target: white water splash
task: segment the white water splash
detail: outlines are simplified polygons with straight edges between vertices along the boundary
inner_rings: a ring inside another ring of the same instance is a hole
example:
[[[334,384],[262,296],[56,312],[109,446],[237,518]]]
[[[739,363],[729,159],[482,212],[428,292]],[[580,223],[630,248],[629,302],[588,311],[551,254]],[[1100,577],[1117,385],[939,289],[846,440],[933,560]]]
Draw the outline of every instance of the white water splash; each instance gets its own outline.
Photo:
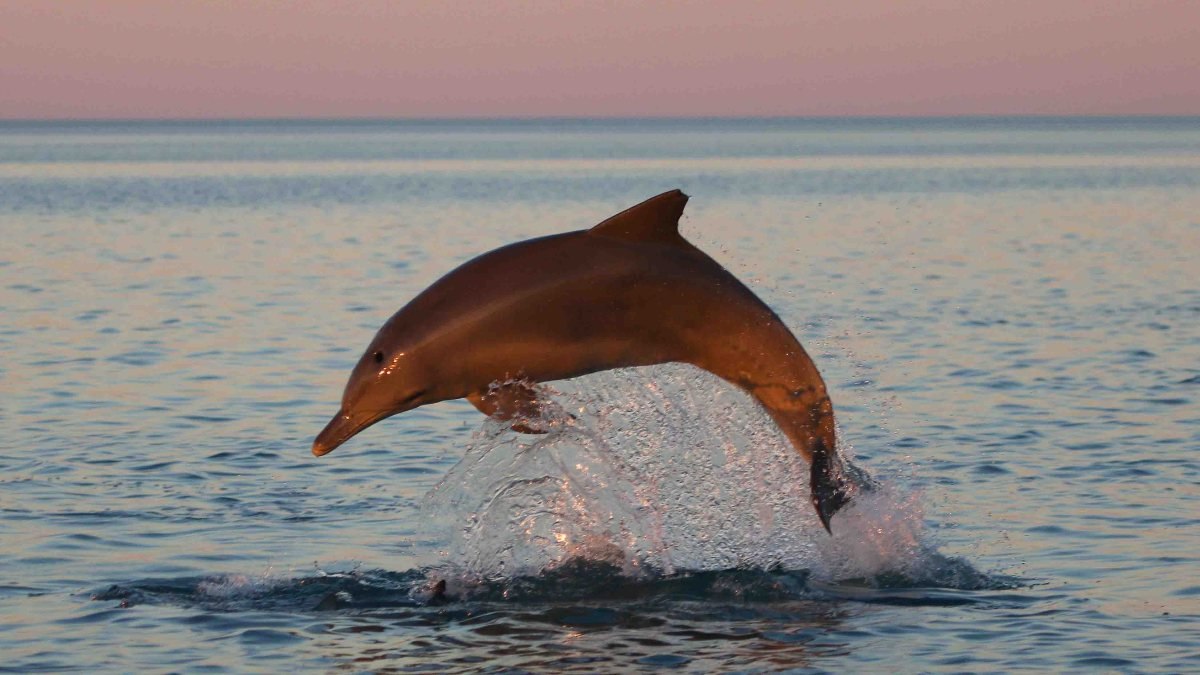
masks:
[[[761,408],[740,390],[698,369],[678,364],[649,368],[616,370],[539,388],[549,402],[537,423],[549,431],[543,435],[517,434],[500,422],[489,421],[477,432],[463,460],[427,495],[425,510],[434,526],[453,531],[441,562],[458,569],[463,578],[498,579],[537,573],[577,557],[611,562],[631,574],[739,568],[807,569],[824,578],[870,577],[886,571],[904,572],[922,556],[922,513],[917,496],[885,483],[834,517],[832,538],[820,527],[809,501],[808,467]]]

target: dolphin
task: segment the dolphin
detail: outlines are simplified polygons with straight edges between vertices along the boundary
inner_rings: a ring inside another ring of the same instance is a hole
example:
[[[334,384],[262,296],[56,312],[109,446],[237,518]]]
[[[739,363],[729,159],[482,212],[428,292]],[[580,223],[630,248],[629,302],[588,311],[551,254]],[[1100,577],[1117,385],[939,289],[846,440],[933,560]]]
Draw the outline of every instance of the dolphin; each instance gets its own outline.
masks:
[[[536,416],[540,408],[535,383],[566,379],[609,369],[677,362],[699,367],[742,388],[763,407],[810,466],[811,501],[823,526],[830,532],[830,519],[862,487],[871,487],[865,473],[839,456],[833,407],[819,370],[783,320],[725,268],[680,236],[677,225],[689,197],[677,189],[650,198],[587,229],[521,241],[481,255],[445,275],[395,313],[379,330],[350,374],[338,412],[314,440],[312,454],[322,457],[378,421],[424,405],[465,397],[485,415],[513,421],[516,431],[536,432],[522,421]]]

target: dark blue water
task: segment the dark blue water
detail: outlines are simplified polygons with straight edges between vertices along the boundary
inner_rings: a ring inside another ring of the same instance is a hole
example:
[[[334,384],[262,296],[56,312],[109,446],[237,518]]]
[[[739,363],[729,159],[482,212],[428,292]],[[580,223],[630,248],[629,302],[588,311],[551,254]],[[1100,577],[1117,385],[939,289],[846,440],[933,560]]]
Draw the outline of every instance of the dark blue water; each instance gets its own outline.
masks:
[[[11,671],[393,670],[973,671],[1030,669],[1180,672],[1200,667],[1200,119],[1004,119],[964,120],[721,120],[110,123],[0,123],[0,648]],[[384,422],[320,460],[308,453],[312,438],[335,411],[346,375],[379,323],[457,262],[512,240],[588,226],[645,197],[677,186],[692,196],[681,230],[765,297],[805,343],[829,382],[846,448],[883,483],[879,494],[835,518],[833,538],[811,516],[801,462],[750,400],[705,374],[675,366],[614,372],[551,385],[558,412],[547,436],[519,436],[458,401],[422,408]]]

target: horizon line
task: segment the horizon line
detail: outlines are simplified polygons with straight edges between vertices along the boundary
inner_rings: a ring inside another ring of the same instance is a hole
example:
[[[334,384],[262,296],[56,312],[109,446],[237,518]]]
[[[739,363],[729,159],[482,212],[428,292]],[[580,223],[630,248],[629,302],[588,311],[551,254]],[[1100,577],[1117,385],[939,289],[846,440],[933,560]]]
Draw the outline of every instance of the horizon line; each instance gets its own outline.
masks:
[[[251,116],[89,117],[0,117],[0,123],[122,123],[275,122],[502,122],[639,121],[846,121],[1001,120],[1021,119],[1030,120],[1128,120],[1135,119],[1158,120],[1200,120],[1200,112],[1185,114],[1142,113],[1106,114],[1089,113],[1077,114],[1013,113],[921,114],[890,115],[882,114],[808,115],[531,115],[496,115],[396,116],[372,115],[317,116]]]

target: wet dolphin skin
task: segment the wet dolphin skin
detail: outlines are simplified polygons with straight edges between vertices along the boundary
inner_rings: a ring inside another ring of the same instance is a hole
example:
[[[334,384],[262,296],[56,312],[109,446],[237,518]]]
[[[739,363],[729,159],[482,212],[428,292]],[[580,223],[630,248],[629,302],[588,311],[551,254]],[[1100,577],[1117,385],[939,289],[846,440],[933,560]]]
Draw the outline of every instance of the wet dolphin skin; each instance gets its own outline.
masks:
[[[861,472],[838,456],[833,407],[820,373],[797,339],[776,314],[733,275],[678,234],[678,223],[689,197],[675,189],[649,199],[588,229],[518,242],[478,256],[445,275],[393,315],[376,334],[349,377],[339,411],[313,442],[313,454],[323,456],[379,420],[431,403],[467,397],[484,414],[516,421],[515,430],[531,431],[519,420],[537,413],[539,405],[533,383],[565,379],[608,369],[676,362],[698,366],[742,388],[763,407],[811,467],[812,502],[824,527],[864,483]]]

